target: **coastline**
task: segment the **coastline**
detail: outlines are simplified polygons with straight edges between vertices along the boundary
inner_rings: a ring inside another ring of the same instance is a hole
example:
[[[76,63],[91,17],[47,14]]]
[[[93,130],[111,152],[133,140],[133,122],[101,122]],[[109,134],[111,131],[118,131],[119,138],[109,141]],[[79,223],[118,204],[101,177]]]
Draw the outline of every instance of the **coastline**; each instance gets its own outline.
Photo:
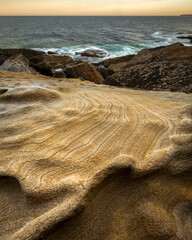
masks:
[[[132,54],[114,58],[107,58],[106,60],[107,53],[104,51],[96,49],[86,49],[85,51],[77,52],[75,53],[79,56],[79,60],[75,60],[71,57],[66,55],[59,55],[51,51],[47,54],[43,52],[29,49],[0,49],[0,70],[16,71],[21,71],[20,65],[24,64],[30,73],[30,68],[44,75],[60,78],[78,78],[82,80],[86,80],[101,84],[111,85],[121,87],[125,87],[137,89],[179,91],[188,93],[192,93],[192,73],[191,71],[192,47],[184,45],[180,43],[176,43],[171,45],[148,49],[143,49],[136,54]],[[12,67],[15,63],[18,64],[18,69],[14,70]],[[21,54],[26,59],[20,59],[16,54]],[[95,58],[94,64],[86,60]]]

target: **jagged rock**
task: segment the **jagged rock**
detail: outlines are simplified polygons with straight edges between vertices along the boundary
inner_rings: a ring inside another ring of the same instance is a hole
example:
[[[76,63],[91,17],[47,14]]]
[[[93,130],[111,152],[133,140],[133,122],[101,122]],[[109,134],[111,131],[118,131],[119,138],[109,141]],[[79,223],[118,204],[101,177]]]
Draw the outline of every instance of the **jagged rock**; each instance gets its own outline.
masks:
[[[107,53],[105,51],[92,49],[87,49],[87,50],[80,52],[76,52],[76,55],[79,55],[89,57],[102,58],[107,56]]]
[[[120,86],[151,90],[158,90],[181,91],[188,93],[192,91],[192,47],[186,47],[181,44],[173,44],[173,45],[151,49],[146,49],[141,51],[126,64],[125,66],[115,73],[107,78],[103,83],[116,86]]]
[[[30,73],[35,72],[37,71],[30,67],[29,66],[29,62],[25,57],[23,54],[19,53],[15,55],[8,59],[0,66],[0,70],[3,71],[20,72],[26,72]]]
[[[45,53],[41,51],[37,51],[29,49],[0,49],[0,65],[2,65],[7,59],[16,54],[21,53],[27,58],[29,62],[29,66],[36,70],[38,72],[44,75],[51,76],[53,75],[51,69],[51,68],[48,64],[45,58]]]
[[[108,69],[101,65],[97,66],[96,64],[95,67],[97,70],[103,77],[105,79],[110,75],[108,71]]]
[[[51,55],[47,55],[46,58],[46,60],[51,67],[53,73],[54,75],[57,68],[62,68],[64,71],[65,66],[70,63],[73,63],[74,62],[72,58],[69,56],[65,56]],[[59,67],[57,66],[60,65]]]
[[[66,69],[65,68],[65,73],[68,78],[78,78],[80,77],[86,80],[92,81],[96,83],[100,83],[103,82],[104,78],[101,75],[92,64],[88,64],[87,62],[82,62],[84,63],[74,64],[68,65]]]

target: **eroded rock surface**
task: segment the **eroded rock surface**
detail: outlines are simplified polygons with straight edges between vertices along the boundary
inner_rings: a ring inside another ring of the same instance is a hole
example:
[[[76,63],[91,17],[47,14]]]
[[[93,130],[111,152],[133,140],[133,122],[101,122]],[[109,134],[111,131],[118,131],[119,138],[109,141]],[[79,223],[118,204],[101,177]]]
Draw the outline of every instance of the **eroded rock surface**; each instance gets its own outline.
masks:
[[[0,71],[4,71],[19,72],[29,72],[27,73],[37,72],[34,69],[29,66],[29,62],[25,57],[23,54],[19,53],[20,54],[17,54],[13,56],[4,62],[0,67]]]
[[[29,66],[36,70],[38,72],[44,75],[51,76],[53,75],[51,69],[50,65],[47,62],[45,58],[45,53],[41,51],[37,51],[30,49],[0,49],[0,65],[1,65],[8,59],[17,54],[23,53],[22,54],[28,59],[29,63]]]
[[[0,72],[0,201],[0,240],[33,240],[37,239],[50,240],[109,240],[113,239],[124,240],[184,239],[188,240],[192,239],[192,224],[191,220],[192,208],[192,117],[191,94],[163,92],[156,92],[138,91],[82,82],[78,80],[62,80],[26,73],[20,73]]]
[[[90,81],[97,83],[99,83],[103,82],[104,78],[102,76],[96,69],[92,64],[88,64],[87,62],[83,62],[83,63],[74,64],[70,64],[66,66],[65,73],[68,78],[79,78]]]
[[[160,90],[179,91],[188,93],[192,92],[192,47],[187,47],[180,44],[173,44],[173,45],[151,49],[145,49],[141,51],[130,60],[126,65],[119,69],[115,70],[115,66],[111,65],[113,68],[115,73],[106,78],[104,82],[106,84],[117,86],[129,87],[134,88],[140,89],[155,90]]]

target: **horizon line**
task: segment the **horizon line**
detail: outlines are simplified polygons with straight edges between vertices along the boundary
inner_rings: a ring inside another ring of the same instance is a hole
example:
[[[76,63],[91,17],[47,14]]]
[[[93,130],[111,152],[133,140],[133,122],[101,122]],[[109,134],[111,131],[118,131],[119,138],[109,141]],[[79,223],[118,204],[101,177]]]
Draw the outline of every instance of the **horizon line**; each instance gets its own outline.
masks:
[[[171,16],[169,17],[174,16],[179,16],[192,15],[192,14],[181,14],[179,15],[0,15],[0,17],[8,16],[6,17],[19,16],[17,17],[23,16],[27,17],[27,16],[31,17],[34,16],[47,17],[51,16],[55,17],[59,16],[63,17],[67,16],[80,17],[162,17]]]

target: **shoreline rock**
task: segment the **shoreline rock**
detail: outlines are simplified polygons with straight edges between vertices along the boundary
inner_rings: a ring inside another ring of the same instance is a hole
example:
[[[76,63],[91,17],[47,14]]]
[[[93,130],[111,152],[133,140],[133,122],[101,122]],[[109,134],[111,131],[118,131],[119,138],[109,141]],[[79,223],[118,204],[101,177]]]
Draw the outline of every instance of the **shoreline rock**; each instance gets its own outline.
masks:
[[[191,45],[192,43],[192,35],[188,36],[179,36],[176,38],[181,39],[186,39],[190,40]]]
[[[0,65],[5,60],[15,54],[22,53],[25,58],[29,61],[29,67],[34,68],[38,72],[44,75],[52,76],[60,78],[77,78],[107,85],[149,90],[155,90],[182,91],[189,94],[192,90],[192,47],[187,47],[180,43],[176,43],[171,45],[148,49],[143,49],[135,55],[128,55],[114,58],[110,58],[94,64],[90,64],[84,61],[75,61],[69,56],[47,55],[43,52],[27,49],[6,49],[4,50],[0,49]]]
[[[36,70],[29,66],[29,62],[25,56],[21,53],[18,53],[13,56],[5,61],[0,67],[0,71],[6,71],[17,72],[21,72],[36,73]]]
[[[82,79],[91,81],[97,83],[101,83],[105,80],[104,79],[102,76],[96,69],[92,64],[88,64],[87,62],[83,62],[83,63],[74,64],[74,63],[68,65],[65,70],[65,73],[68,78],[80,78]]]
[[[152,49],[146,49],[142,50],[136,55],[123,67],[118,71],[111,75],[106,78],[103,83],[109,85],[126,87],[137,88],[135,89],[156,90],[181,91],[187,93],[192,93],[192,47],[187,47],[181,44],[174,44],[168,46],[160,47]]]
[[[1,65],[9,58],[16,54],[22,53],[26,58],[29,62],[29,66],[36,70],[38,72],[42,74],[42,75],[51,76],[53,75],[51,69],[50,65],[47,62],[45,58],[45,53],[41,51],[38,51],[30,49],[0,49],[0,65]]]
[[[101,50],[91,49],[87,49],[87,50],[80,52],[76,52],[76,55],[79,55],[87,57],[98,58],[103,58],[107,56],[107,53]]]

